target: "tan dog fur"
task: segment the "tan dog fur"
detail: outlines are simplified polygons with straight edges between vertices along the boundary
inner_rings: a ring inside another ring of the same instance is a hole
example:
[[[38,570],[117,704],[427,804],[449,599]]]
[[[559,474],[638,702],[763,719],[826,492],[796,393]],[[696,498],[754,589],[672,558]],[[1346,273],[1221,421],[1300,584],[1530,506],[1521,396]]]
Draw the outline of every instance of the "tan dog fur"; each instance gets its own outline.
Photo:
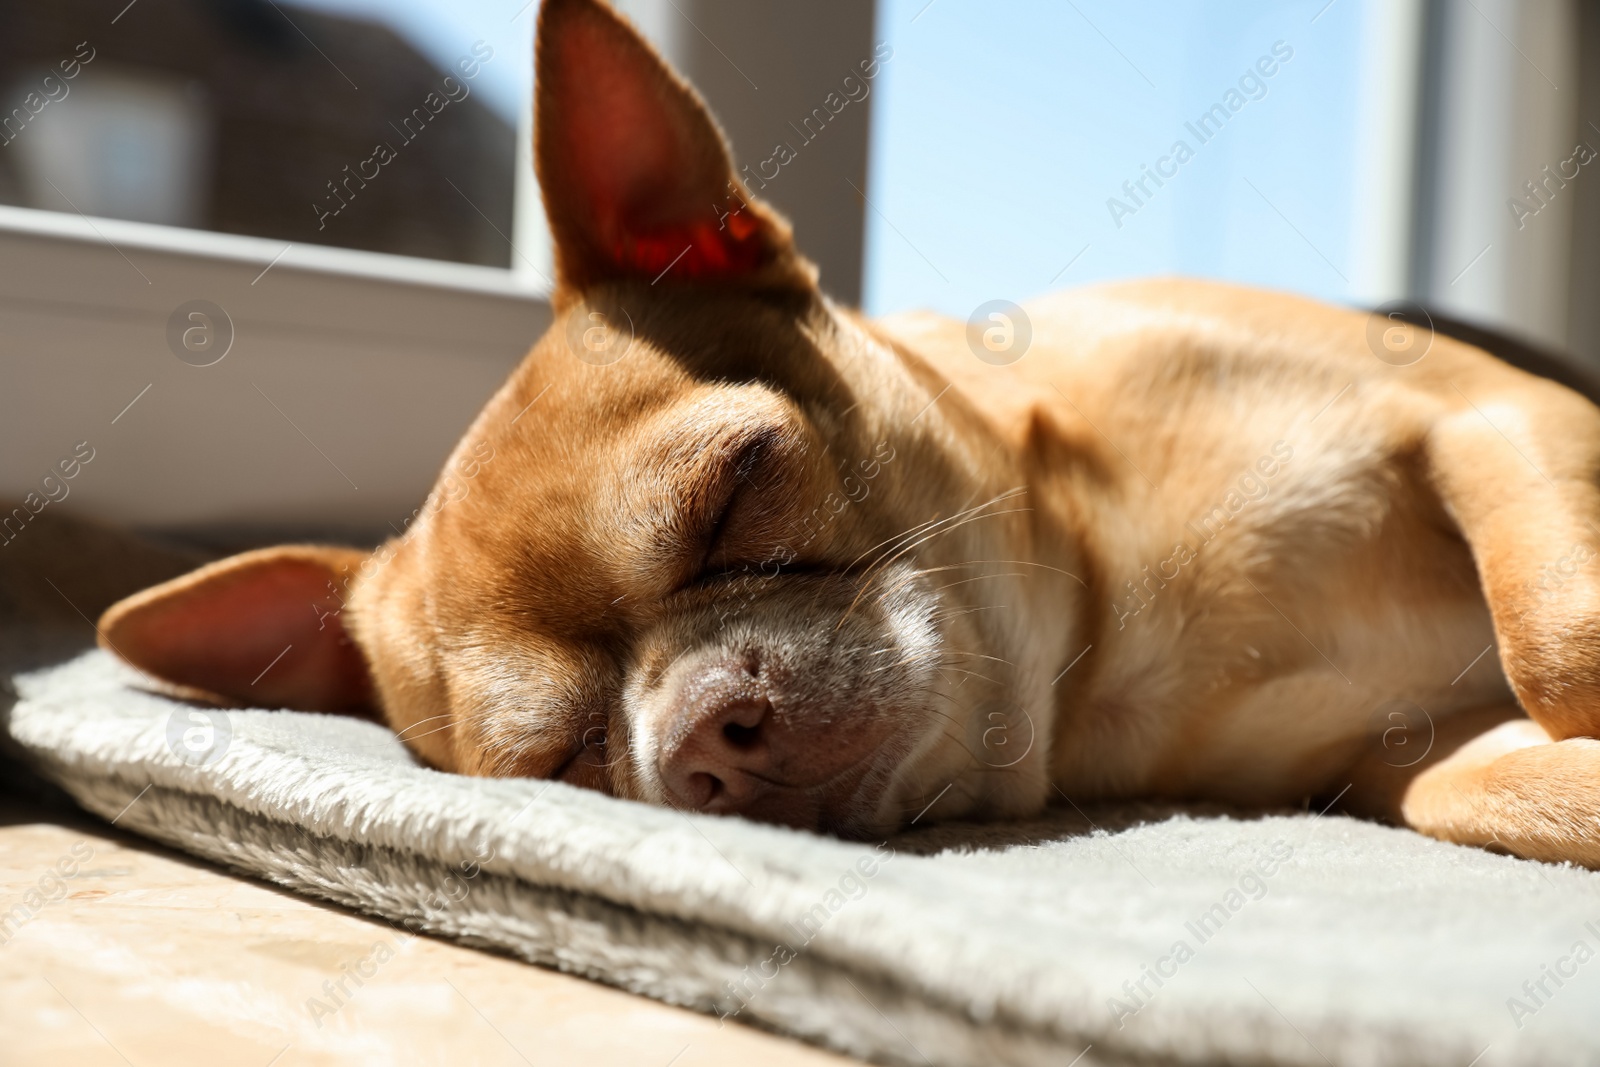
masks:
[[[1600,866],[1600,637],[1600,576],[1570,558],[1593,559],[1600,502],[1600,412],[1578,395],[1443,336],[1411,367],[1376,360],[1367,340],[1368,316],[1280,294],[1178,279],[1105,286],[1030,303],[1032,348],[1006,368],[976,360],[963,323],[923,314],[869,322],[822,297],[784,222],[742,188],[704,105],[597,0],[546,0],[538,41],[538,165],[559,253],[555,324],[467,432],[417,524],[372,555],[303,546],[246,554],[128,599],[105,614],[101,640],[159,678],[235,701],[310,708],[374,706],[429,764],[467,774],[553,776],[639,800],[732,811],[859,837],[934,818],[1028,816],[1058,793],[1076,800],[1149,797],[1287,805],[1315,796],[1449,840],[1502,846],[1521,855]],[[759,797],[684,805],[662,770],[688,742],[697,700],[755,701],[755,686],[778,749]],[[603,366],[583,359],[575,342],[594,322],[632,331],[625,357]],[[1381,710],[1398,699],[1423,710],[1399,759]],[[260,686],[248,682],[286,643],[294,648]]]

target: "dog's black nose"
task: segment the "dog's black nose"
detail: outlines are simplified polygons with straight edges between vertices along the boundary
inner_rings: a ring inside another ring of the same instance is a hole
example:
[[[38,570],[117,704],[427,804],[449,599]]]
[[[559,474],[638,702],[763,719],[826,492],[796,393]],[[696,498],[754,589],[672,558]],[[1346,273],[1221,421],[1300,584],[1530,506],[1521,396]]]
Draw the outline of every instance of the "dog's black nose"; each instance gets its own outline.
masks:
[[[682,685],[659,749],[659,771],[676,804],[694,810],[719,813],[745,812],[773,791],[775,770],[792,755],[786,751],[789,732],[774,711],[774,696],[753,654],[722,658],[705,665]]]

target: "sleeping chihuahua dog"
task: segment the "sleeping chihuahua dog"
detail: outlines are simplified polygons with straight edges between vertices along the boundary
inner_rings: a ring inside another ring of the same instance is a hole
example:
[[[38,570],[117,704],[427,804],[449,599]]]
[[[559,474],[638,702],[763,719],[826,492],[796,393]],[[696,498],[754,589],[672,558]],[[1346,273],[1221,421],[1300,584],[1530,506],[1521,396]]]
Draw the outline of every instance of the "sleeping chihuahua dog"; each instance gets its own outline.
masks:
[[[1026,307],[1032,343],[1011,363],[967,324],[923,313],[870,321],[827,300],[784,221],[743,186],[706,107],[633,30],[598,0],[545,0],[537,43],[536,163],[556,247],[555,323],[466,433],[417,523],[375,552],[298,545],[245,553],[122,601],[101,619],[102,644],[184,694],[252,706],[376,712],[433,767],[465,774],[551,778],[637,800],[860,837],[937,819],[1028,817],[1056,797],[1198,799],[1257,805],[1323,800],[1445,839],[1600,866],[1600,529],[1600,411],[1576,394],[1448,338],[1405,334],[1423,358],[1375,358],[1370,316],[1279,294],[1184,280],[1122,284],[1044,298]]]

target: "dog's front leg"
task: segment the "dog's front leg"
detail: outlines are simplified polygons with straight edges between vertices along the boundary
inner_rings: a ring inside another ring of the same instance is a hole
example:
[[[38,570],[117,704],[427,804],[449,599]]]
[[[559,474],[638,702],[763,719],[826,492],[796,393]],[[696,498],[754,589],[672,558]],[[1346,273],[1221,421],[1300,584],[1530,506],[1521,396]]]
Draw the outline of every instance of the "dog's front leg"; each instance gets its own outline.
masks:
[[[1453,407],[1429,429],[1424,450],[1429,480],[1470,547],[1492,616],[1502,666],[1521,706],[1553,738],[1600,737],[1600,480],[1600,412],[1578,395],[1553,384],[1500,368],[1450,381],[1443,396]]]
[[[1587,738],[1555,740],[1538,724],[1508,705],[1459,714],[1439,724],[1429,757],[1409,768],[1387,766],[1384,753],[1373,752],[1352,770],[1351,785],[1340,805],[1352,814],[1385,818],[1446,841],[1500,849],[1520,857],[1551,862],[1568,861],[1600,870],[1600,741]]]

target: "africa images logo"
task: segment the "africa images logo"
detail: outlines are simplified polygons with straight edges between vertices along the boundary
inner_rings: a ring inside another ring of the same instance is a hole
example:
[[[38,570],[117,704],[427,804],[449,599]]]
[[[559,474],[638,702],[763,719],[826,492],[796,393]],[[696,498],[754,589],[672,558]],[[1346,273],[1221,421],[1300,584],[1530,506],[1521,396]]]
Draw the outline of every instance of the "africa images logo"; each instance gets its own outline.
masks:
[[[183,762],[191,766],[208,766],[220,759],[230,746],[232,738],[232,725],[228,712],[218,709],[184,706],[174,709],[167,720],[166,737],[169,750]]]

